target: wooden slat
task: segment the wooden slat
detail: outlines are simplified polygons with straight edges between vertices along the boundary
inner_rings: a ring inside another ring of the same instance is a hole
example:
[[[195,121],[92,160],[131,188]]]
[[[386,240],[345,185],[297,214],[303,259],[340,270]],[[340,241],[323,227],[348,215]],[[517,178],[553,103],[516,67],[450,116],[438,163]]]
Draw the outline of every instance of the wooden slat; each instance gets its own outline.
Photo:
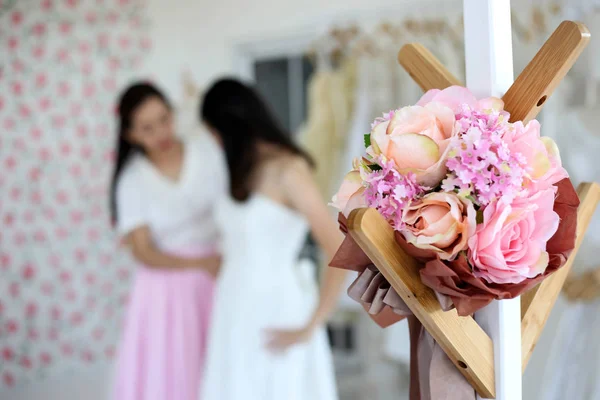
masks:
[[[411,43],[403,46],[398,54],[398,60],[407,72],[424,91],[432,89],[443,89],[455,85],[462,85],[459,79],[452,75],[430,51],[422,45],[417,43]]]
[[[447,355],[480,395],[486,398],[495,398],[495,379],[492,341],[472,317],[459,317],[455,310],[444,312],[432,290],[422,283],[419,273],[420,265],[416,260],[406,254],[395,242],[393,229],[375,209],[361,209],[353,211],[349,220],[350,232],[352,236],[398,293],[427,330],[440,345]]]
[[[542,282],[529,298],[527,302],[522,302],[522,370],[524,371],[551,311],[574,261],[577,252],[582,243],[593,214],[600,201],[600,186],[596,183],[581,183],[578,188],[578,192],[581,202],[578,210],[577,223],[577,237],[575,247],[566,264],[560,269]]]
[[[589,31],[585,25],[571,21],[563,21],[519,76],[503,97],[505,108],[511,115],[511,121],[528,121],[536,117],[544,103],[567,73],[589,42],[590,36]],[[425,91],[432,89],[442,89],[454,85],[464,85],[457,78],[452,75],[430,51],[420,44],[412,43],[402,47],[398,55],[398,61],[421,88]]]
[[[589,42],[590,34],[586,26],[580,23],[571,21],[563,21],[545,43],[532,60],[517,78],[514,83],[503,97],[505,104],[505,109],[511,113],[511,121],[522,121],[526,122],[536,117],[542,106],[565,76]]]

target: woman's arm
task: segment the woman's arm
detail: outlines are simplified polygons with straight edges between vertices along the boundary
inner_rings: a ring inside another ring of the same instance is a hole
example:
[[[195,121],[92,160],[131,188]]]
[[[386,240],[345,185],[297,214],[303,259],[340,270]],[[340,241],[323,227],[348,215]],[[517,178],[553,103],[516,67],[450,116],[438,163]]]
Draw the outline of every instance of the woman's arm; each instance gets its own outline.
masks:
[[[325,253],[328,259],[332,258],[343,240],[343,236],[322,197],[315,182],[309,165],[302,159],[295,159],[286,166],[283,176],[283,189],[290,205],[296,210],[306,217],[310,225],[313,236]],[[319,303],[306,327],[300,331],[281,331],[271,332],[270,347],[275,348],[284,348],[307,339],[315,328],[325,323],[335,309],[340,295],[343,291],[347,271],[335,268],[325,268],[321,281]]]
[[[203,258],[193,258],[189,259],[170,255],[161,251],[157,248],[152,240],[149,228],[146,225],[133,230],[125,238],[125,242],[131,250],[134,257],[143,264],[153,268],[158,268],[162,269],[167,268],[172,269],[199,268],[204,269],[213,276],[217,275],[220,264],[220,256],[211,256]]]

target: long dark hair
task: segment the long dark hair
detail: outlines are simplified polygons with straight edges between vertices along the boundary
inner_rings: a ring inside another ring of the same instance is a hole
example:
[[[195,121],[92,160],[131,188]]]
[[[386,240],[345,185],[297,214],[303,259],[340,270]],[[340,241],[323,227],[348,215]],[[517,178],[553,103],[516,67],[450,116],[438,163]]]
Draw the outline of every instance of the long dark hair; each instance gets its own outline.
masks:
[[[168,108],[171,108],[169,101],[161,91],[151,84],[139,82],[132,85],[125,90],[120,97],[118,104],[119,127],[117,134],[117,155],[110,188],[110,207],[111,219],[114,226],[118,220],[118,215],[116,201],[116,190],[119,178],[129,159],[134,153],[144,151],[141,148],[129,142],[126,137],[128,132],[131,128],[133,114],[143,103],[152,98],[157,98],[163,102]]]
[[[201,109],[201,119],[216,131],[223,144],[229,169],[231,196],[240,201],[247,200],[251,192],[251,175],[259,162],[257,144],[262,141],[276,146],[289,153],[303,157],[313,166],[313,163],[309,155],[299,148],[292,140],[290,135],[282,129],[270,111],[266,104],[254,89],[234,79],[220,79],[205,93]]]

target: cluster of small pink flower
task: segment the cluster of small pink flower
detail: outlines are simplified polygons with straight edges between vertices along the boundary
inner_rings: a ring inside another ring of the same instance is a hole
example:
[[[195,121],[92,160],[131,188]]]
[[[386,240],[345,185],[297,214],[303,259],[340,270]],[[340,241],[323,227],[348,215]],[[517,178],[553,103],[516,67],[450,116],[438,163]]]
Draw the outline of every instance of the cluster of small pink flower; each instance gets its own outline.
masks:
[[[527,161],[521,153],[511,152],[506,142],[502,140],[503,133],[510,128],[507,118],[498,111],[482,112],[463,105],[456,117],[457,134],[451,139],[449,156],[446,165],[449,171],[447,177],[442,183],[442,190],[449,192],[458,191],[459,195],[473,199],[477,205],[486,205],[497,199],[501,199],[506,202],[510,202],[523,191],[523,183],[526,173],[525,167]]]
[[[371,208],[377,209],[384,218],[386,218],[395,229],[401,229],[402,225],[402,210],[414,199],[421,196],[425,192],[426,188],[417,184],[415,173],[400,174],[396,169],[393,160],[381,160],[378,164],[382,169],[363,173],[366,186],[365,195],[367,205]]]

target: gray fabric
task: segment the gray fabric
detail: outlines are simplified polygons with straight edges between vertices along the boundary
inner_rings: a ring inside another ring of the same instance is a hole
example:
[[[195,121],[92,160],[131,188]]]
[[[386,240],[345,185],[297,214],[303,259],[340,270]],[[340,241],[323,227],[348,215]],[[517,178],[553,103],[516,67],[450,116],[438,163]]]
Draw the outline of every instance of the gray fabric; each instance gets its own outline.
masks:
[[[411,342],[411,377],[410,400],[476,400],[476,394],[474,390],[461,373],[452,363],[441,348],[413,315],[408,307],[374,265],[370,265],[362,272],[348,289],[348,295],[353,299],[361,303],[370,314],[375,315],[383,311],[385,307],[390,306],[396,314],[409,318],[409,326]],[[449,297],[436,293],[444,311],[452,308],[452,303]]]

